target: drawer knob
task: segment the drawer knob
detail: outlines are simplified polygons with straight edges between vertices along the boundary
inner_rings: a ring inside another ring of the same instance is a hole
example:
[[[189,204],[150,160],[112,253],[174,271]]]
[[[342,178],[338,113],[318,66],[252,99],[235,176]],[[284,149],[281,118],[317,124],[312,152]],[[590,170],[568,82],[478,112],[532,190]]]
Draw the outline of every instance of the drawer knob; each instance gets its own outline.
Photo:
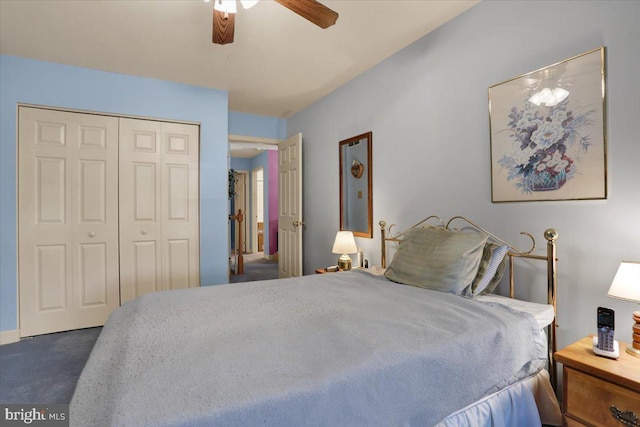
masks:
[[[619,409],[614,405],[610,406],[610,411],[615,419],[627,426],[640,426],[640,420],[636,414],[630,410],[623,411]]]

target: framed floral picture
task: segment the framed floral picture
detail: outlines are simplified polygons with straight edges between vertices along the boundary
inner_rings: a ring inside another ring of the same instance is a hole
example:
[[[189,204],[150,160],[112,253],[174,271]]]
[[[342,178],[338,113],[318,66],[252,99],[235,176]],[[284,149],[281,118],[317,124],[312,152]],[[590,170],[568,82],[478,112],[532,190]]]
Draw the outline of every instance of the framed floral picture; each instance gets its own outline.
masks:
[[[605,48],[601,47],[538,70],[489,87],[492,194],[492,202],[510,202],[552,200],[606,199],[606,173]]]

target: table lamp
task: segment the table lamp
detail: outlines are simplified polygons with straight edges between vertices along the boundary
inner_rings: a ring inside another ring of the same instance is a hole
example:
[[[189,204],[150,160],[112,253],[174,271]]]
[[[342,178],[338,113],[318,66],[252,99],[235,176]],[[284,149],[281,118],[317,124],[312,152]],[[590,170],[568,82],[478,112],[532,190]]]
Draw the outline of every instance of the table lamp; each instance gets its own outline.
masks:
[[[337,233],[332,252],[337,254],[341,254],[338,260],[338,267],[343,270],[351,270],[352,260],[348,254],[357,252],[357,248],[355,240],[352,231],[339,231]]]
[[[633,302],[640,304],[640,262],[630,261],[622,261],[619,267],[608,292],[608,296],[615,298]],[[640,311],[633,311],[633,318],[635,323],[633,326],[633,343],[625,349],[628,353],[640,358]]]

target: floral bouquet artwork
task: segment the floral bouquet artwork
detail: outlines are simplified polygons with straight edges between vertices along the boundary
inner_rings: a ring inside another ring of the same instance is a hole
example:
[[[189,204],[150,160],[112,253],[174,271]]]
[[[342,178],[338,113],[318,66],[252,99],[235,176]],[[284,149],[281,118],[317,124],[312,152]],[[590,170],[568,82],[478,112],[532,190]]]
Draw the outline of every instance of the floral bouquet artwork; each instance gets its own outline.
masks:
[[[593,122],[592,116],[595,115],[595,110],[589,110],[580,114],[575,114],[567,108],[568,101],[564,101],[555,106],[549,107],[545,111],[527,100],[519,109],[513,106],[509,114],[509,136],[513,141],[512,151],[504,153],[503,157],[498,160],[499,165],[508,170],[508,181],[515,181],[515,185],[521,192],[529,194],[535,191],[547,191],[559,189],[578,172],[581,156],[588,151],[590,144],[590,136],[584,132]]]
[[[492,198],[494,202],[515,201],[584,199],[606,198],[604,131],[604,47],[492,87],[489,92],[490,103],[492,171]],[[559,74],[557,79],[548,78]]]

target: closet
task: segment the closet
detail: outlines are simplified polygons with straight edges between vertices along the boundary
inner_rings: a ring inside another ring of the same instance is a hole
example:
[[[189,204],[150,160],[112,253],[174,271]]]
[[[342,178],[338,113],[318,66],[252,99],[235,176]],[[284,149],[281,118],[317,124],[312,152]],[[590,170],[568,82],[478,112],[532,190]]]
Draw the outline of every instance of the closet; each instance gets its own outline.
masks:
[[[18,114],[18,212],[20,333],[25,336],[103,325],[111,312],[122,303],[148,292],[199,286],[199,198],[198,177],[199,129],[197,125],[107,116],[20,106]]]

